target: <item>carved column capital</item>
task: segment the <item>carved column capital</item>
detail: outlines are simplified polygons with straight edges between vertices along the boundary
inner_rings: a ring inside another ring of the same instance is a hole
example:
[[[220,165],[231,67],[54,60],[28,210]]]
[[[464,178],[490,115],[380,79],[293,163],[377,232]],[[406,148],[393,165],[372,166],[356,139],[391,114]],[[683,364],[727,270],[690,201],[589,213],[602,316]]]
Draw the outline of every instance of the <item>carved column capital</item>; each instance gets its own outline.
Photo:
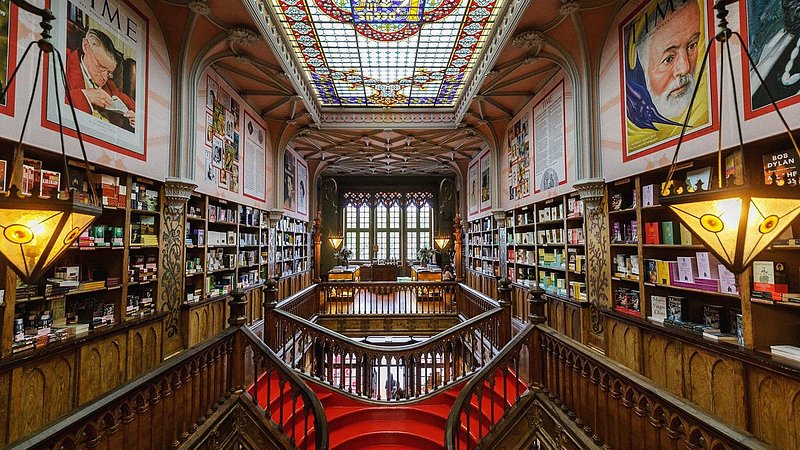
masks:
[[[600,207],[605,194],[605,180],[602,178],[588,178],[576,182],[573,186],[579,193],[580,197],[583,201],[587,211],[590,214],[596,214],[601,212]]]
[[[500,209],[498,210],[492,210],[492,216],[493,214],[495,221],[499,224],[503,224],[504,226],[506,215],[506,214],[505,210]]]
[[[532,30],[519,33],[512,38],[512,45],[523,50],[534,50],[538,52],[544,44],[544,34],[540,31]]]
[[[269,225],[270,228],[275,228],[285,212],[281,209],[273,209],[268,211],[268,215]]]
[[[166,178],[164,185],[164,191],[166,200],[166,204],[170,213],[176,214],[180,213],[197,186],[197,185],[189,180],[180,178]]]

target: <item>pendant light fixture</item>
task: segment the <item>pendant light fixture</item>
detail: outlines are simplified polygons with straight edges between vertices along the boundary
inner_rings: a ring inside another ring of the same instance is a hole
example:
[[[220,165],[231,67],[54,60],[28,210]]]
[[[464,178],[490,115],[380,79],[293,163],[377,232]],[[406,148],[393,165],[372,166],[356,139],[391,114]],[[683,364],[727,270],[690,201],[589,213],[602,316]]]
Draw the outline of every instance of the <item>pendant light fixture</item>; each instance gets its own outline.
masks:
[[[452,180],[446,178],[441,180],[439,188],[439,219],[437,225],[437,234],[434,239],[434,243],[440,251],[444,251],[449,244],[451,239],[449,234],[442,233],[442,226],[444,211],[444,207],[445,203],[451,201],[453,198],[452,190],[454,190]]]
[[[29,44],[14,71],[0,94],[2,100],[35,43],[39,47],[37,67],[27,111],[18,142],[15,146],[10,185],[8,191],[0,195],[0,253],[25,284],[35,283],[58,258],[102,212],[94,186],[94,178],[89,165],[75,111],[67,84],[62,56],[53,46],[50,40],[51,23],[55,18],[50,10],[37,8],[21,0],[11,0],[20,8],[41,18],[41,38]],[[86,178],[90,190],[88,199],[81,201],[79,193],[75,189],[70,190],[71,182],[66,158],[60,101],[56,102],[58,106],[59,130],[63,168],[64,189],[49,198],[38,198],[22,191],[24,149],[23,140],[40,76],[41,63],[45,54],[55,54],[56,58],[51,58],[56,98],[61,98],[58,80],[62,80],[76,129],[78,141],[83,155]]]
[[[328,241],[334,250],[338,251],[344,241],[341,230],[341,221],[339,218],[338,185],[335,179],[329,178],[323,182],[322,191],[323,191],[325,200],[330,202],[333,206],[336,225],[336,231],[330,234],[329,233]],[[332,188],[327,188],[328,184],[332,185]]]
[[[796,155],[800,156],[797,143],[788,125],[757,68],[743,39],[739,33],[729,29],[726,17],[728,13],[726,7],[738,0],[718,0],[714,6],[718,23],[718,32],[706,48],[695,89],[693,93],[681,131],[666,181],[662,186],[660,203],[693,233],[732,273],[741,274],[762,251],[770,245],[800,214],[800,192],[797,185],[790,186],[782,179],[773,179],[770,184],[766,184],[763,177],[747,177],[746,172],[738,184],[723,185],[725,174],[722,164],[722,143],[723,123],[722,119],[725,73],[727,68],[730,72],[732,95],[739,141],[734,157],[746,171],[737,92],[731,57],[730,41],[735,35],[751,67],[763,86],[778,117],[786,130]],[[720,121],[717,154],[717,182],[710,185],[707,190],[696,189],[686,189],[673,179],[680,149],[710,52],[715,41],[720,43],[719,116]],[[690,193],[682,193],[683,190],[694,190]]]

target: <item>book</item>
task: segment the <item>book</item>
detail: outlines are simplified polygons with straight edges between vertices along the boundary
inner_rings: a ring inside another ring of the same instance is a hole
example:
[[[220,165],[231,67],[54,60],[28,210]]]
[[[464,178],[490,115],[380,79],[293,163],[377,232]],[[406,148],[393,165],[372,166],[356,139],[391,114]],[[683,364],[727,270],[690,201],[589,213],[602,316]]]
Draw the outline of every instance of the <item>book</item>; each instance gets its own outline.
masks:
[[[675,245],[674,232],[674,223],[671,221],[661,222],[661,243],[665,245]]]
[[[800,361],[800,348],[795,346],[787,345],[775,345],[769,347],[772,354],[793,360]]]
[[[682,224],[684,223],[679,223],[679,237],[681,245],[692,245],[693,241],[691,231],[687,227]]]
[[[46,170],[42,169],[41,172],[40,179],[39,196],[43,198],[49,198],[52,196],[57,196],[60,186],[61,172]]]
[[[709,252],[696,252],[697,274],[698,278],[711,279],[719,279],[719,274],[718,269],[719,263],[715,257]]]
[[[762,159],[763,165],[764,181],[765,185],[790,186],[797,186],[798,171],[797,156],[795,152],[781,151],[763,155]]]
[[[658,198],[656,194],[656,189],[655,185],[651,184],[649,185],[642,186],[642,207],[651,207],[657,204]]]
[[[686,319],[684,315],[686,308],[686,298],[677,296],[667,296],[667,316],[666,320],[670,322],[677,323],[684,322]]]
[[[611,209],[617,211],[617,210],[621,210],[623,207],[623,198],[621,193],[617,193],[612,195],[611,202],[610,207],[611,205]]]
[[[720,282],[720,292],[738,295],[739,293],[737,285],[737,280],[735,275],[726,268],[722,263],[717,266]]]
[[[645,244],[649,244],[656,245],[660,244],[660,222],[645,222]]]
[[[707,304],[703,306],[703,324],[709,328],[705,331],[725,331],[722,318],[725,317],[725,309],[723,306],[711,305]]]
[[[41,162],[39,162],[39,166],[32,165],[24,163],[22,167],[23,171],[22,180],[21,193],[25,195],[33,195],[36,188],[39,184],[40,173],[41,169]]]
[[[710,167],[706,167],[687,172],[686,177],[686,190],[688,193],[708,190],[710,189],[710,183],[712,168]]]
[[[727,187],[744,184],[744,169],[743,156],[741,150],[735,150],[733,153],[725,158],[725,183]]]
[[[677,257],[678,279],[679,281],[689,283],[694,283],[694,280],[697,275],[697,273],[695,257]]]
[[[7,161],[5,160],[0,160],[0,192],[5,192],[6,190],[6,179],[7,165]]]
[[[663,323],[667,316],[667,296],[651,295],[651,306],[650,310],[651,314],[648,318],[652,321],[660,323]]]

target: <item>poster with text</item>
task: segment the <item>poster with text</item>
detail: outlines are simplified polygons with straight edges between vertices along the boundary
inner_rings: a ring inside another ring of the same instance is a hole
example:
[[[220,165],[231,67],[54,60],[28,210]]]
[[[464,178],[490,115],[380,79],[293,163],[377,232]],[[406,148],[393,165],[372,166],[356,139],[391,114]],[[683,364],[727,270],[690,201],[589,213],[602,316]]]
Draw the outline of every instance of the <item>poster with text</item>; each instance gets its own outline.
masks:
[[[480,177],[481,181],[480,204],[480,211],[485,211],[491,208],[491,179],[490,174],[491,168],[490,159],[490,155],[486,154],[481,158],[480,165],[481,172]]]
[[[624,130],[623,135],[623,160],[627,161],[673,145],[679,134],[688,111],[693,92],[697,89],[697,96],[689,114],[687,138],[703,130],[710,132],[712,123],[711,117],[712,99],[709,80],[714,74],[705,73],[698,86],[699,72],[706,47],[709,25],[705,0],[659,0],[645,2],[630,16],[620,24],[620,50],[621,94]]]
[[[56,19],[53,31],[55,45],[64,56],[66,77],[70,88],[69,94],[76,109],[81,131],[88,141],[142,160],[146,159],[146,146],[145,141],[148,53],[148,20],[124,0],[108,0],[101,2],[90,0],[63,1],[51,2]],[[74,131],[75,125],[68,110],[63,84],[59,83],[57,96],[53,76],[48,76],[45,126],[55,130],[58,126],[58,104],[60,104],[65,125]]]
[[[308,183],[307,176],[308,169],[304,162],[297,158],[296,172],[297,192],[297,210],[298,214],[307,215],[308,211],[308,191],[307,187]]]
[[[509,190],[509,200],[517,200],[527,197],[530,193],[530,154],[529,129],[529,116],[526,112],[522,118],[509,128],[508,132],[507,147],[509,166],[509,178],[508,182]]]
[[[13,71],[16,63],[16,24],[17,8],[10,3],[10,0],[0,0],[0,91],[6,88],[8,79]],[[9,115],[13,115],[14,95],[14,85],[6,94],[5,98],[0,98],[0,113]]]
[[[534,183],[536,192],[546,191],[562,184],[566,183],[566,169],[565,108],[564,81],[562,80],[533,107],[534,134]]]
[[[245,124],[243,184],[243,192],[245,196],[264,201],[265,199],[265,159],[266,131],[249,114],[245,113]]]
[[[470,166],[468,172],[468,212],[471,214],[477,213],[479,208],[480,187],[479,172],[480,165],[479,161],[475,161],[475,163]]]
[[[743,73],[745,88],[745,117],[749,119],[773,111],[767,89],[781,108],[800,102],[800,18],[800,1],[782,0],[749,0],[740,2],[740,12],[742,33],[758,71],[764,79],[763,85],[754,70],[749,64],[742,49]]]
[[[284,155],[284,209],[290,211],[295,211],[295,202],[296,198],[295,189],[295,161],[293,155],[286,151]]]

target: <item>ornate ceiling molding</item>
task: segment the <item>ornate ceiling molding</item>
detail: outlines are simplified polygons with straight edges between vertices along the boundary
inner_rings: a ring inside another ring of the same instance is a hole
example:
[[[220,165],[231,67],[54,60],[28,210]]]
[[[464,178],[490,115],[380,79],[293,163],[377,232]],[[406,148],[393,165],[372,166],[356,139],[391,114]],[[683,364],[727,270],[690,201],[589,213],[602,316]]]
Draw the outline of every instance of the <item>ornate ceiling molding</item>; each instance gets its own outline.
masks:
[[[193,12],[199,15],[208,16],[211,12],[211,8],[207,1],[203,0],[195,0],[197,1],[192,1],[187,4],[187,7]]]
[[[559,10],[559,14],[564,16],[573,14],[580,10],[580,4],[576,1],[566,1],[560,6]]]
[[[234,47],[247,47],[255,45],[259,43],[261,39],[259,35],[254,31],[247,28],[233,28],[227,31],[227,39],[230,45]]]
[[[512,44],[516,47],[523,50],[530,50],[532,49],[538,51],[544,44],[544,33],[534,30],[530,31],[522,32],[513,37]]]
[[[320,129],[344,128],[371,129],[379,128],[412,129],[427,129],[458,128],[453,112],[405,112],[401,111],[369,112],[343,111],[341,112],[322,112],[320,124]]]

